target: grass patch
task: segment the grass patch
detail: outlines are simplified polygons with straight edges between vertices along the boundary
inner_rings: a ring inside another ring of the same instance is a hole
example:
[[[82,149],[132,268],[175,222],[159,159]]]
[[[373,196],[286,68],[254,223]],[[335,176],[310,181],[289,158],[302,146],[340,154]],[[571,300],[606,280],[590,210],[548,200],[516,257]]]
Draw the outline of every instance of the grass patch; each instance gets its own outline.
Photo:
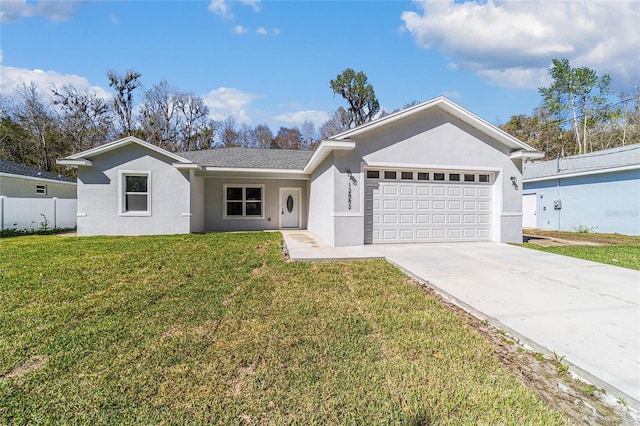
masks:
[[[532,244],[526,244],[525,247],[539,250],[583,259],[601,263],[614,265],[631,269],[640,270],[640,245],[623,245],[601,246],[556,246],[544,247]]]
[[[615,233],[611,234],[603,233],[587,233],[558,231],[550,231],[534,229],[526,229],[524,233],[528,235],[557,238],[574,241],[584,241],[608,245],[640,245],[640,236],[631,236]]]
[[[143,237],[21,237],[4,240],[0,249],[0,424],[83,424],[391,424],[567,424],[567,418],[549,408],[503,367],[489,344],[456,315],[413,284],[401,273],[383,260],[322,263],[285,263],[282,258],[278,233],[249,233]]]

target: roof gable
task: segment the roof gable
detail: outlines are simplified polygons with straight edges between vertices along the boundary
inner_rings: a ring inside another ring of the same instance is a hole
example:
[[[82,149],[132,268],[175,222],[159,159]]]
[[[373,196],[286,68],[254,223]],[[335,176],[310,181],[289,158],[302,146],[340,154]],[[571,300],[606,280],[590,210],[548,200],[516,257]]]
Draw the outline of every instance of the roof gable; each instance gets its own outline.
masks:
[[[180,163],[190,163],[190,161],[174,153],[168,151],[132,136],[129,136],[124,138],[78,153],[69,156],[59,161],[60,164],[65,164],[65,160],[80,160],[92,158],[107,152],[124,147],[131,144],[136,144],[158,153],[174,160]]]
[[[65,182],[76,183],[75,179],[57,174],[41,170],[18,163],[13,162],[8,160],[0,159],[0,173],[21,176]]]
[[[342,140],[349,139],[368,132],[394,122],[419,114],[423,114],[435,108],[438,108],[452,115],[468,125],[476,129],[497,141],[507,146],[513,151],[537,152],[534,148],[528,145],[468,111],[444,97],[439,97],[405,109],[343,132],[332,137],[333,140]]]

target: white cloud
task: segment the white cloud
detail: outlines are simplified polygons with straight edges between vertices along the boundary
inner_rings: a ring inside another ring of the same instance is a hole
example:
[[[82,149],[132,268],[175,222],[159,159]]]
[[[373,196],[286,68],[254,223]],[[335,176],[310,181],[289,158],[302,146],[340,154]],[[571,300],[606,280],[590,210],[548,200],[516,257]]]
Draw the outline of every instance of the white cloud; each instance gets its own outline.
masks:
[[[280,30],[277,28],[273,28],[273,32],[275,35],[279,35],[280,34]]]
[[[291,125],[301,125],[304,121],[308,120],[312,122],[317,128],[330,118],[329,114],[325,111],[311,110],[305,110],[301,111],[287,113],[276,116],[275,120]]]
[[[233,30],[234,33],[237,34],[244,34],[248,32],[249,31],[248,28],[246,28],[240,25],[236,25]]]
[[[568,58],[573,66],[587,66],[601,73],[609,73],[618,85],[627,85],[640,76],[640,66],[637,60],[637,50],[640,43],[640,7],[637,1],[565,1],[551,2],[544,0],[519,1],[501,0],[457,3],[452,0],[420,0],[415,2],[422,9],[421,13],[406,11],[402,15],[405,27],[411,33],[419,47],[427,49],[438,49],[444,54],[452,56],[454,61],[447,68],[472,70],[493,83],[508,87],[535,88],[548,82],[546,69],[550,67],[552,58]]]
[[[29,84],[33,81],[37,86],[38,92],[45,97],[51,96],[51,89],[53,85],[60,86],[67,85],[71,85],[79,89],[84,89],[93,92],[99,97],[105,99],[111,98],[111,94],[102,87],[91,85],[88,80],[84,77],[72,74],[63,74],[53,71],[46,71],[38,69],[25,69],[0,65],[0,75],[2,75],[2,79],[0,79],[0,92],[4,94],[12,94],[16,86],[21,83]]]
[[[233,16],[228,5],[225,0],[212,0],[208,7],[208,10],[213,13],[220,16],[229,18]]]
[[[0,63],[1,63],[3,59],[2,51],[0,48]]]
[[[255,12],[259,12],[260,8],[260,4],[261,0],[241,0],[242,3],[246,5],[251,6],[254,10]]]
[[[210,117],[215,120],[223,120],[228,116],[232,116],[238,123],[248,123],[251,121],[248,113],[247,108],[251,101],[257,97],[257,95],[232,88],[220,87],[209,92],[204,98],[204,102],[210,110]]]
[[[267,30],[263,27],[259,27],[256,31],[257,34],[263,35],[267,35]]]
[[[36,2],[23,0],[2,0],[0,7],[0,22],[5,23],[15,21],[24,18],[41,17],[56,22],[68,21],[75,17],[75,11],[74,9],[76,5],[83,2],[82,0],[70,0],[48,1],[40,0]]]

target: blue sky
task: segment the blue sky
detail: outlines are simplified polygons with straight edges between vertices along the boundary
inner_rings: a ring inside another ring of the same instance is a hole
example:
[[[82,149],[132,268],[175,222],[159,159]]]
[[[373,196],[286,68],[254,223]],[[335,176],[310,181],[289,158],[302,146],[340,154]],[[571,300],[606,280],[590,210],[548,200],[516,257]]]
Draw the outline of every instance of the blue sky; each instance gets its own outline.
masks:
[[[332,111],[345,103],[329,89],[329,80],[348,67],[367,73],[383,108],[390,111],[410,102],[444,95],[492,123],[507,121],[513,114],[530,113],[541,101],[536,88],[549,83],[546,71],[553,58],[567,57],[574,66],[587,66],[612,76],[614,90],[629,89],[640,80],[640,1],[505,1],[457,2],[444,0],[406,1],[271,1],[267,0],[151,1],[1,1],[0,6],[0,93],[8,97],[18,81],[35,81],[44,94],[52,85],[69,83],[94,90],[104,97],[111,96],[105,73],[109,68],[121,72],[131,69],[140,72],[146,89],[164,79],[181,90],[202,95],[215,120],[231,115],[239,122],[255,125],[266,121],[275,132],[280,125],[299,125],[307,118],[320,125]]]

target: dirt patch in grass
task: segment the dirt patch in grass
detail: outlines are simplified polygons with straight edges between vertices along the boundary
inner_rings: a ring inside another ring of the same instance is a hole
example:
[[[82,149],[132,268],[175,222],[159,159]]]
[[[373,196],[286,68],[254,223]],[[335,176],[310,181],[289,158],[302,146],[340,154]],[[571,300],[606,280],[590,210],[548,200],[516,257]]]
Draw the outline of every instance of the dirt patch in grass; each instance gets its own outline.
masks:
[[[463,309],[440,296],[434,289],[412,280],[415,285],[421,287],[431,295],[452,310],[488,341],[492,344],[495,354],[507,369],[529,388],[534,390],[549,406],[565,414],[576,424],[599,425],[637,425],[639,420],[634,418],[626,407],[620,406],[613,406],[605,401],[605,392],[578,379],[573,377],[565,371],[563,363],[527,349],[521,342],[499,329],[489,324],[487,320],[481,320]]]
[[[640,244],[640,236],[631,236],[614,233],[615,234],[599,233],[584,233],[574,232],[552,231],[547,231],[535,229],[525,229],[524,234],[531,237],[541,237],[542,239],[559,240],[566,243],[561,245],[574,245],[582,243],[585,245],[636,245]],[[530,242],[535,243],[537,239],[533,238]]]
[[[14,368],[5,374],[0,376],[0,379],[11,378],[18,378],[23,376],[33,371],[37,370],[41,368],[47,363],[48,357],[44,355],[38,355],[33,357],[28,360],[23,364]]]

